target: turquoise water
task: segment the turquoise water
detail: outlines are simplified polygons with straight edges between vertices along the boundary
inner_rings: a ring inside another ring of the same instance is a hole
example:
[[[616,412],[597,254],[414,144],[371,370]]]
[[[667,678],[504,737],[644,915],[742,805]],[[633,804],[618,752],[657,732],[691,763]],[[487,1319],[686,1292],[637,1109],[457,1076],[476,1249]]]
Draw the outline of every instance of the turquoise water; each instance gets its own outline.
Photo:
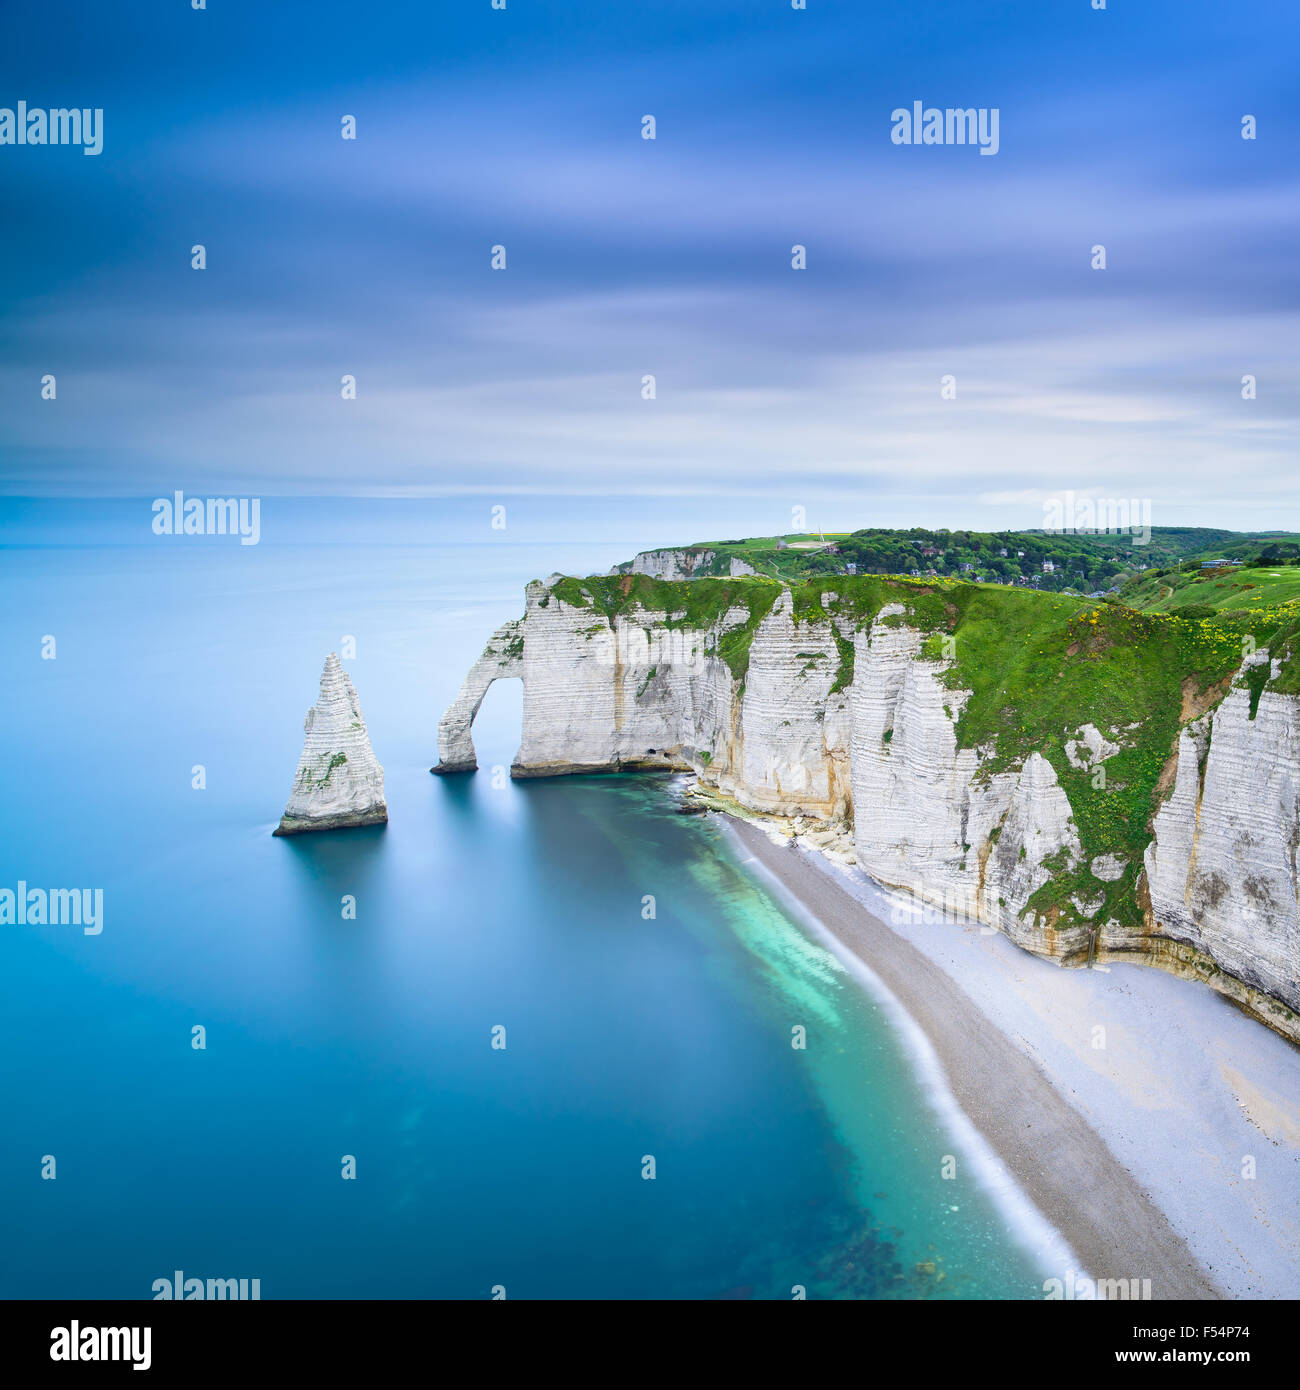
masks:
[[[669,778],[598,777],[519,783],[492,777],[518,744],[518,683],[494,686],[475,729],[482,770],[472,778],[431,778],[437,718],[490,630],[520,610],[522,581],[555,568],[595,570],[620,557],[586,545],[313,545],[205,543],[25,546],[27,517],[11,512],[0,561],[7,696],[0,886],[102,887],[105,928],[1,925],[0,1052],[6,1058],[0,1150],[0,1291],[6,1296],[148,1297],[161,1276],[259,1277],[264,1297],[490,1297],[736,1297],[940,1297],[1041,1297],[1042,1270],[982,1188],[934,1108],[888,1015],[744,865],[712,819],[676,816]],[[389,827],[283,840],[269,835],[289,790],[322,659],[347,633],[357,641],[351,671],[387,781]],[[943,1156],[957,1153],[957,1178],[941,1177]],[[356,1180],[341,1179],[343,1155],[355,1156]],[[43,1156],[55,1156],[57,1178],[41,1180]],[[807,1029],[807,1050],[790,1047],[795,1025]],[[191,1048],[193,1026],[206,1028],[207,1050]]]

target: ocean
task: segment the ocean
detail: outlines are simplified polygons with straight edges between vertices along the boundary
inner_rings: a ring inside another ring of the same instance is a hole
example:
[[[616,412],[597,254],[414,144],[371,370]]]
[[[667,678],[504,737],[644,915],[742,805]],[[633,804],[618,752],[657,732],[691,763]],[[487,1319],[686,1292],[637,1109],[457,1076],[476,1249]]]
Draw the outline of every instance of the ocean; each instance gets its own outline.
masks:
[[[160,1278],[257,1278],[264,1298],[1041,1298],[1048,1252],[985,1180],[904,1029],[750,865],[713,818],[677,815],[674,778],[624,775],[510,782],[522,703],[517,681],[494,685],[475,726],[479,773],[435,778],[437,719],[494,627],[522,611],[523,582],[556,570],[590,573],[664,538],[647,517],[595,542],[586,517],[499,534],[462,524],[469,503],[266,502],[260,541],[152,535],[147,502],[3,503],[0,630],[7,659],[1,887],[102,889],[103,927],[2,924],[0,1196],[0,1293],[7,1297],[148,1298]],[[274,840],[326,652],[344,648],[388,791],[389,826]]]

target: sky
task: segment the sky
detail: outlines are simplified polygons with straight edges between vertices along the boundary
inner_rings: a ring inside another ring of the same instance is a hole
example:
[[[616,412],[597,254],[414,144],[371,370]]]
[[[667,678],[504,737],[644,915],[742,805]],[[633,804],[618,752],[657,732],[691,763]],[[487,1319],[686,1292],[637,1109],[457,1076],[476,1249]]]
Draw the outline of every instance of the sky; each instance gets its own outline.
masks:
[[[193,494],[572,499],[587,515],[634,504],[677,510],[685,539],[735,534],[732,518],[785,520],[802,506],[813,525],[1041,526],[1049,498],[1149,499],[1153,523],[1300,529],[1297,415],[1300,410],[1300,114],[1295,66],[1300,20],[1294,0],[1037,0],[811,0],[799,11],[786,0],[505,0],[274,4],[211,0],[49,6],[3,0],[0,106],[103,108],[103,151],[0,144],[0,494],[16,498]],[[913,105],[998,109],[999,149],[893,143],[891,113]]]

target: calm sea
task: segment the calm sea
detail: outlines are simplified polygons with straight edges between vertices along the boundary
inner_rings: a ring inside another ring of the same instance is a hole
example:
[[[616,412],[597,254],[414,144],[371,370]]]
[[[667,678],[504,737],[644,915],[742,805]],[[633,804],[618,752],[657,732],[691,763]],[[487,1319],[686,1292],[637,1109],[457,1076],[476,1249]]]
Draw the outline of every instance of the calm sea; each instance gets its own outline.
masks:
[[[260,544],[151,536],[147,504],[6,505],[0,563],[0,635],[6,660],[0,886],[102,888],[104,928],[1,925],[0,1292],[6,1296],[147,1298],[163,1276],[260,1278],[263,1297],[550,1297],[817,1297],[1041,1297],[1046,1261],[981,1184],[889,1014],[742,862],[712,819],[676,816],[670,778],[590,777],[514,784],[491,771],[508,765],[519,739],[519,685],[494,686],[476,726],[480,773],[435,779],[436,721],[492,628],[522,610],[522,583],[553,570],[602,570],[638,546],[482,532],[470,541],[436,504],[265,506]],[[274,840],[324,657],[351,636],[357,654],[348,662],[387,781],[388,828]]]

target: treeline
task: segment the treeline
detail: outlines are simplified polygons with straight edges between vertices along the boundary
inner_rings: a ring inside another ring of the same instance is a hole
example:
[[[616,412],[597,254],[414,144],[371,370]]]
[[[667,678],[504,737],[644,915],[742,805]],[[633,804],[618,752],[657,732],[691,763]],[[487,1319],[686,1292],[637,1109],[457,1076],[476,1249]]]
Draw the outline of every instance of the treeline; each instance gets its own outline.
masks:
[[[1056,591],[1071,590],[1089,594],[1106,594],[1124,582],[1197,569],[1204,558],[1232,558],[1247,564],[1287,564],[1300,557],[1300,534],[1280,532],[1242,532],[1200,527],[1152,527],[1147,533],[1018,531],[988,532],[914,527],[909,529],[865,528],[832,537],[829,548],[804,549],[808,533],[763,541],[743,540],[716,542],[688,548],[712,550],[711,564],[700,573],[725,575],[733,557],[755,565],[759,572],[790,578],[855,572],[962,578]]]
[[[836,541],[834,550],[809,554],[806,567],[810,573],[841,573],[851,564],[861,573],[918,574],[980,579],[986,582],[1018,583],[1054,591],[1070,588],[1091,592],[1111,588],[1117,576],[1175,557],[1170,546],[1153,542],[1145,546],[1129,535],[1060,535],[1041,532],[997,532],[868,528]]]
[[[1222,548],[1210,559],[1226,558],[1235,561],[1234,570],[1267,567],[1300,566],[1300,544],[1287,541],[1271,542],[1261,548],[1256,540]],[[1174,565],[1152,569],[1144,578],[1159,579],[1172,575],[1199,573],[1207,567],[1206,561],[1200,558],[1193,558]]]

